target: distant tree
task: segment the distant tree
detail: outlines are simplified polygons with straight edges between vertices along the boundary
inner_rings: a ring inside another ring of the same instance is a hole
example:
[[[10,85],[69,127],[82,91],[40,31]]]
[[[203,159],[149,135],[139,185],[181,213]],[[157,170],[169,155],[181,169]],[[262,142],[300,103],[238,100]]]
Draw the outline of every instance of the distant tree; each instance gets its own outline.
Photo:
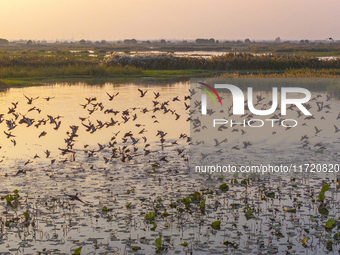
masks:
[[[280,37],[277,37],[275,40],[276,43],[280,43],[281,41]]]
[[[162,44],[166,44],[166,42],[163,38],[162,40],[160,40],[161,45]]]
[[[209,39],[203,39],[199,38],[195,40],[196,44],[214,44],[215,42],[215,40],[213,38]]]
[[[244,42],[248,44],[251,43],[250,39],[248,37],[247,40],[246,38]]]
[[[219,40],[215,40],[217,41],[214,43],[219,44]]]
[[[29,40],[25,43],[28,45],[32,45],[33,43],[33,41],[31,40]]]
[[[9,45],[9,41],[6,39],[4,39],[0,38],[0,46],[5,46]]]
[[[81,44],[85,44],[87,42],[83,39],[78,42]]]
[[[137,40],[135,39],[125,39],[124,42],[124,44],[137,44]]]
[[[105,40],[101,40],[101,44],[106,44],[108,42]]]
[[[299,43],[302,44],[308,44],[309,42],[309,40],[300,40]]]

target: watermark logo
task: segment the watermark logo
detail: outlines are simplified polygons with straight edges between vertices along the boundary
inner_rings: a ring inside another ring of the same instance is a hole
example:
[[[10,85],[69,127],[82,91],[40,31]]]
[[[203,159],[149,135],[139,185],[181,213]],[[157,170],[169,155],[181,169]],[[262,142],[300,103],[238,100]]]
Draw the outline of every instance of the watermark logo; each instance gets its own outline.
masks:
[[[304,88],[292,87],[281,87],[281,115],[286,115],[287,105],[291,104],[296,105],[301,112],[305,115],[312,115],[306,108],[303,104],[308,102],[311,98],[311,94],[310,91]],[[215,93],[219,100],[222,107],[222,102],[219,95],[215,89],[228,89],[232,93],[233,107],[233,115],[244,115],[245,108],[244,103],[244,95],[241,89],[234,85],[228,84],[215,84],[214,87],[204,83],[198,82],[200,84],[205,86]],[[248,107],[251,113],[262,116],[269,115],[275,112],[277,108],[278,102],[278,88],[273,86],[272,91],[272,105],[270,109],[262,110],[255,109],[253,102],[253,90],[252,86],[247,88],[248,102]],[[201,97],[202,103],[201,112],[202,116],[207,114],[207,98],[206,94],[202,94]],[[306,95],[304,98],[287,98],[287,93],[298,93]],[[212,98],[216,106],[216,101],[211,93],[206,89],[198,87],[200,89],[206,92]]]

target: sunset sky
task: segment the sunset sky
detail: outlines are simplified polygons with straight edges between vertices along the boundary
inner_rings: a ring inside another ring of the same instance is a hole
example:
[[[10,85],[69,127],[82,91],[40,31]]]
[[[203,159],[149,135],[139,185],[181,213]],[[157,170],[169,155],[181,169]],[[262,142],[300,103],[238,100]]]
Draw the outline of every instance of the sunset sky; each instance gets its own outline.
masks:
[[[0,38],[11,40],[21,39],[48,40],[84,39],[89,40],[119,40],[129,38],[134,38],[138,40],[155,39],[186,39],[209,38],[235,40],[248,38],[252,40],[273,40],[278,36],[285,40],[294,40],[307,39],[312,40],[329,38],[340,39],[340,0],[167,0],[28,0],[3,0],[0,4]]]

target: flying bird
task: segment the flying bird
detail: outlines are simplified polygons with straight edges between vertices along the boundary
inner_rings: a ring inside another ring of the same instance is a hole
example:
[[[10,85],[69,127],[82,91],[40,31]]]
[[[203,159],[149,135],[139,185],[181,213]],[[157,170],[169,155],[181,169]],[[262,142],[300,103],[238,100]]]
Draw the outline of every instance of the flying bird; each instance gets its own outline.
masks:
[[[147,92],[147,90],[143,91],[140,89],[137,90],[141,93],[141,96],[139,97],[144,97]]]

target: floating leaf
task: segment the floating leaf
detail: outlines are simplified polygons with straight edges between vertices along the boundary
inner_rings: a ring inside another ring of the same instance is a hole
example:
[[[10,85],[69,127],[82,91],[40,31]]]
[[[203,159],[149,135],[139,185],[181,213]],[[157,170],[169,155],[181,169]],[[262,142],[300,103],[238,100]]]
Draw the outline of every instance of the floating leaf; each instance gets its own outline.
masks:
[[[156,214],[155,212],[151,212],[149,213],[148,213],[145,215],[145,219],[150,220],[155,219],[153,218],[157,215]]]
[[[153,223],[153,227],[149,230],[154,231],[155,231],[156,227],[157,229],[157,225],[154,221]]]
[[[329,185],[327,183],[322,187],[321,192],[325,192],[329,190]]]
[[[212,228],[216,230],[220,230],[221,221],[220,223],[220,221],[216,221],[212,223],[211,226]]]
[[[25,220],[26,222],[28,220],[30,216],[28,211],[27,211],[23,213]]]
[[[81,253],[82,247],[77,248],[74,252],[73,255],[81,255]]]
[[[136,246],[132,247],[133,252],[134,251],[137,251],[141,249],[141,247],[137,246]]]
[[[339,240],[340,238],[340,233],[335,233],[337,234],[334,234],[333,238],[337,240]]]
[[[307,242],[309,238],[307,237],[304,238],[299,241],[303,244],[303,245]]]
[[[233,176],[235,178],[237,178],[239,174],[237,171]]]
[[[254,217],[251,210],[248,210],[245,214],[246,219],[248,220]]]
[[[326,223],[326,224],[325,228],[328,229],[330,229],[334,227],[336,223],[336,220],[334,219],[329,219]]]
[[[293,208],[289,209],[283,209],[283,211],[291,213],[296,213],[296,208]]]
[[[223,244],[229,247],[229,246],[235,248],[236,250],[238,246],[239,245],[234,242],[231,242],[227,240],[228,241],[223,242]]]
[[[332,241],[328,241],[326,244],[326,249],[329,251],[333,251],[333,247],[332,249],[333,242]]]
[[[14,200],[13,196],[10,194],[5,197],[5,198],[8,204],[10,204],[12,200],[13,201]]]
[[[170,206],[170,208],[176,208],[177,205],[173,203],[171,203]]]
[[[318,209],[319,213],[324,216],[328,216],[329,212],[328,209],[322,206],[321,205]]]
[[[161,165],[159,163],[155,163],[151,165],[153,168],[158,167]]]
[[[200,209],[203,210],[205,209],[205,205],[206,199],[205,199],[201,202],[200,207]]]
[[[185,247],[189,246],[188,245],[188,242],[184,241],[186,242],[182,242],[181,245]]]
[[[219,186],[219,189],[223,192],[225,192],[229,190],[229,186],[225,183],[223,183],[223,184]]]
[[[323,201],[325,198],[324,192],[321,191],[319,194],[318,199],[319,201]]]
[[[182,200],[183,203],[187,205],[189,205],[191,201],[190,198],[190,197],[187,198]]]
[[[275,192],[269,192],[271,193],[267,193],[266,196],[271,198],[275,198]]]
[[[19,192],[16,188],[13,192],[13,193],[17,195]]]
[[[162,237],[160,237],[155,240],[155,244],[156,248],[160,249],[162,246]]]
[[[189,197],[190,197],[192,202],[195,202],[200,198],[201,194],[200,192],[196,192],[194,193],[189,195]]]
[[[245,179],[241,181],[241,185],[242,185],[246,186],[248,182],[248,181],[249,180]]]
[[[253,212],[254,210],[248,206],[243,209],[244,210],[246,219],[249,220],[254,217],[253,214]]]

